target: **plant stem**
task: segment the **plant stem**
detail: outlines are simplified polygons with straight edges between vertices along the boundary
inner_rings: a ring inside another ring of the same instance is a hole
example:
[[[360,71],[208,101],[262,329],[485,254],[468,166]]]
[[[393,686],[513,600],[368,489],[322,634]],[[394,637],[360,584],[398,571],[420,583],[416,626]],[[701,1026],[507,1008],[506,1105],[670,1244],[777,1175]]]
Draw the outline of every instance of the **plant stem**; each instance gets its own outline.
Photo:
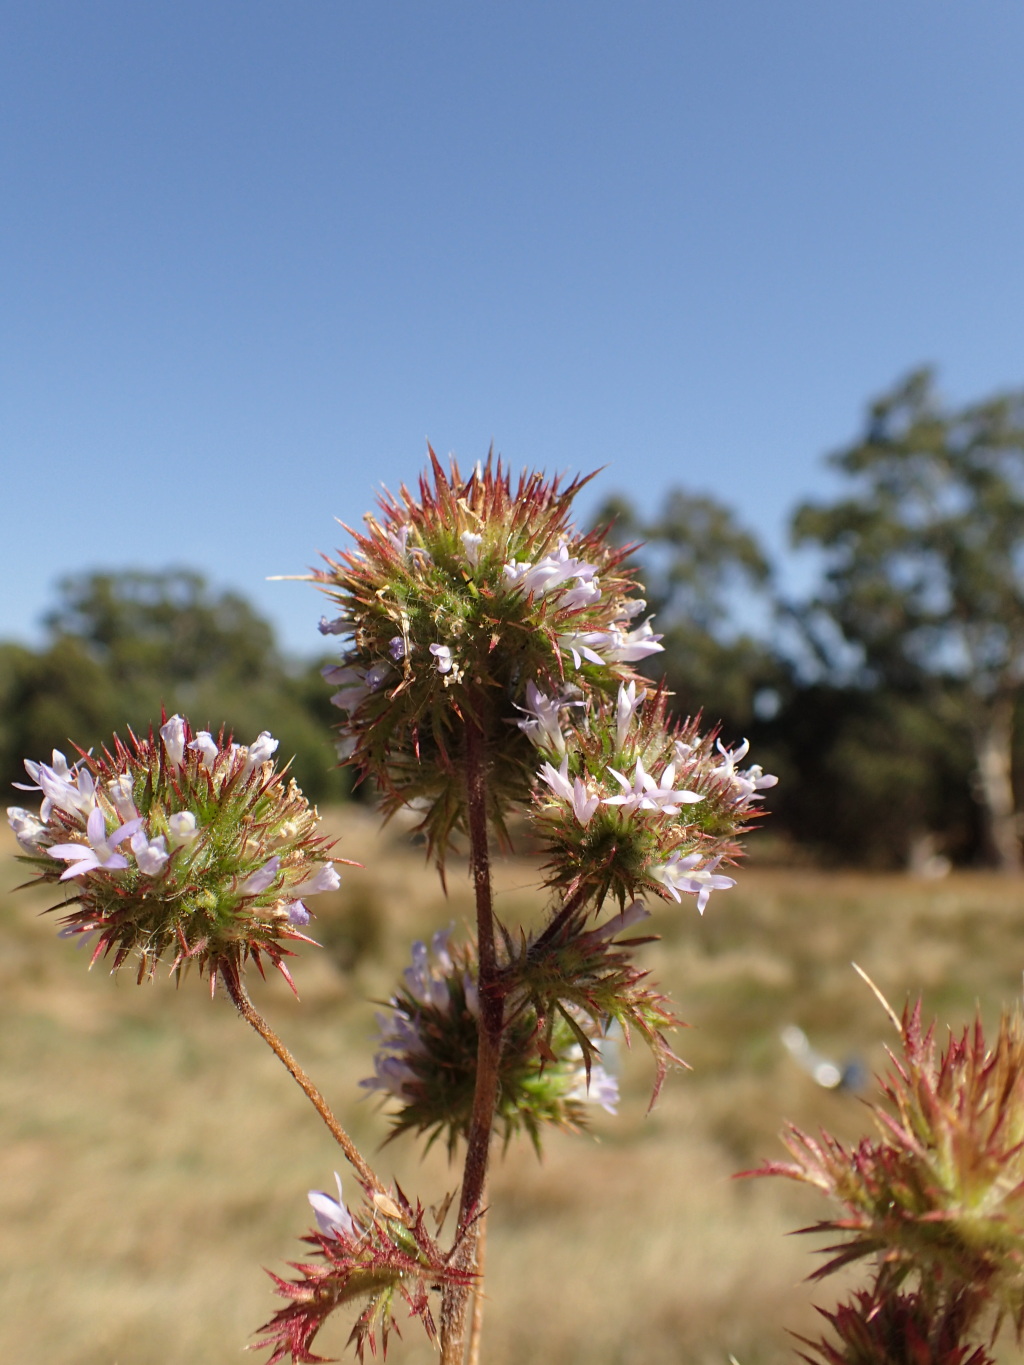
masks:
[[[359,1177],[364,1187],[378,1193],[385,1193],[385,1187],[364,1160],[350,1137],[342,1127],[319,1091],[310,1078],[267,1022],[254,1007],[239,974],[225,970],[223,977],[228,992],[240,1015],[268,1045],[281,1061],[314,1106]]]
[[[486,1209],[480,1218],[476,1254],[476,1270],[478,1279],[475,1287],[470,1332],[467,1365],[479,1365],[482,1327],[485,1299],[483,1289],[487,1235],[487,1214]]]
[[[468,1136],[456,1237],[455,1265],[479,1274],[483,1270],[476,1253],[482,1225],[483,1202],[491,1136],[498,1093],[500,1060],[504,1022],[504,1001],[499,982],[488,844],[486,747],[484,733],[475,719],[466,720],[466,758],[468,823],[477,920],[479,1019],[476,1082]],[[441,1310],[442,1365],[461,1365],[464,1357],[470,1289],[462,1284],[446,1289]],[[483,1291],[478,1278],[475,1288],[478,1297]]]

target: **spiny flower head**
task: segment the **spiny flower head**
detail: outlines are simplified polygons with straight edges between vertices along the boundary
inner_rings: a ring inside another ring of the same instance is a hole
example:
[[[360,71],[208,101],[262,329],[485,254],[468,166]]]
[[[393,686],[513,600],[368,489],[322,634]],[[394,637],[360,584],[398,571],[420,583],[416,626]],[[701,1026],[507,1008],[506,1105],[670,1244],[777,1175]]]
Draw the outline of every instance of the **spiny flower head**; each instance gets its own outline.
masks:
[[[971,1295],[955,1295],[950,1303],[937,1305],[934,1295],[921,1292],[901,1292],[889,1285],[855,1293],[849,1302],[840,1305],[834,1313],[819,1309],[834,1331],[836,1340],[813,1341],[798,1337],[814,1354],[800,1353],[808,1365],[996,1365],[984,1346],[976,1346],[963,1340],[973,1318]]]
[[[139,981],[164,959],[179,973],[193,963],[214,982],[219,972],[240,973],[249,958],[261,969],[264,956],[291,980],[283,960],[289,941],[308,940],[299,930],[310,918],[305,899],[340,884],[327,841],[317,836],[319,817],[296,786],[277,771],[271,758],[278,744],[266,731],[247,747],[204,731],[196,732],[177,714],[143,740],[131,734],[127,745],[116,737],[98,758],[86,754],[72,767],[57,753],[52,764],[26,762],[27,769],[44,798],[39,819],[15,806],[7,814],[38,883],[57,883],[75,891],[63,920],[63,936],[97,936],[92,960],[111,953],[115,971],[133,954],[139,957]]]
[[[821,1276],[862,1257],[878,1253],[892,1275],[918,1275],[923,1285],[935,1283],[976,1295],[1010,1317],[1020,1335],[1024,1327],[1024,1026],[1019,1011],[1003,1016],[994,1045],[988,1048],[980,1021],[938,1052],[933,1029],[922,1030],[919,1004],[904,1011],[901,1024],[901,1053],[882,1087],[885,1103],[872,1109],[881,1136],[850,1149],[824,1132],[817,1141],[793,1127],[785,1140],[795,1163],[769,1163],[752,1174],[778,1174],[815,1186],[841,1205],[843,1217],[819,1223],[806,1231],[842,1232],[844,1241],[828,1248],[833,1258],[817,1274]]]
[[[272,1348],[266,1365],[276,1365],[287,1358],[295,1365],[311,1365],[328,1359],[312,1353],[311,1346],[330,1314],[353,1303],[362,1306],[349,1338],[362,1362],[367,1346],[375,1357],[378,1335],[386,1358],[390,1332],[397,1329],[394,1309],[403,1301],[411,1315],[418,1318],[432,1343],[437,1336],[429,1295],[452,1283],[471,1284],[472,1273],[456,1269],[428,1232],[422,1206],[412,1206],[398,1187],[390,1194],[367,1194],[363,1208],[353,1215],[342,1201],[341,1178],[337,1176],[338,1200],[319,1190],[308,1195],[319,1226],[302,1240],[314,1248],[312,1261],[291,1263],[299,1278],[288,1280],[271,1273],[278,1294],[289,1303],[259,1330],[264,1334],[251,1349]]]
[[[627,551],[611,545],[600,531],[581,535],[570,522],[571,504],[586,478],[565,485],[525,472],[515,484],[500,462],[489,459],[465,480],[453,461],[447,473],[431,451],[432,481],[422,477],[417,496],[403,487],[396,498],[387,493],[353,549],[328,560],[316,577],[341,614],[321,628],[351,637],[342,661],[324,674],[337,689],[332,699],[345,713],[343,751],[347,760],[380,783],[388,812],[411,802],[424,811],[423,828],[440,858],[453,828],[465,827],[464,766],[465,727],[475,725],[484,736],[490,763],[491,817],[500,831],[509,805],[527,800],[532,776],[531,746],[517,722],[533,687],[615,688],[619,680],[632,677],[632,665],[662,647],[648,622],[637,621],[644,607],[621,563]]]
[[[651,698],[633,682],[620,684],[614,698],[599,693],[590,706],[566,705],[535,691],[528,720],[520,722],[544,759],[538,768],[532,824],[550,849],[548,885],[563,887],[571,897],[582,890],[599,905],[609,894],[621,903],[649,892],[679,901],[681,892],[695,895],[701,914],[712,891],[734,886],[734,879],[717,870],[723,859],[732,860],[739,851],[736,839],[757,815],[761,788],[775,783],[758,769],[737,770],[735,761],[746,753],[746,744],[733,754],[712,735],[701,735],[695,721],[669,725],[666,715],[667,694],[661,689]]]
[[[374,1075],[361,1083],[364,1088],[390,1098],[397,1106],[391,1114],[395,1135],[408,1131],[429,1133],[431,1142],[444,1134],[450,1152],[469,1129],[477,1066],[479,1005],[474,952],[469,945],[449,946],[449,930],[435,933],[429,950],[423,942],[414,945],[411,965],[385,1013],[378,1014],[379,1036]],[[542,1125],[549,1124],[574,1131],[586,1126],[588,1103],[596,1103],[613,1113],[619,1096],[616,1080],[600,1063],[600,1026],[580,1012],[571,1021],[563,1014],[542,1029],[534,1011],[527,1007],[511,1012],[504,1035],[495,1125],[506,1141],[517,1131],[524,1130],[539,1148]]]

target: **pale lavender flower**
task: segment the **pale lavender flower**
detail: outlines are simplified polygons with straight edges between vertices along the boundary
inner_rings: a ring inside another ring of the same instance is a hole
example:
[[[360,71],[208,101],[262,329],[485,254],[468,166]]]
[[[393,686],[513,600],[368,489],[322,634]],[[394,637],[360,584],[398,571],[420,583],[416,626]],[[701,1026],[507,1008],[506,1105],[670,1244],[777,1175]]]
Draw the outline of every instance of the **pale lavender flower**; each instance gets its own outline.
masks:
[[[276,878],[280,868],[280,857],[275,855],[262,867],[252,873],[242,882],[238,888],[239,893],[246,896],[254,896],[259,895],[266,891]]]
[[[344,617],[340,617],[330,620],[325,616],[321,616],[317,627],[321,635],[340,635],[348,633],[353,629],[353,623]]]
[[[321,672],[325,679],[333,685],[340,685],[340,690],[330,697],[332,704],[351,713],[372,693],[366,683],[366,671],[353,666],[333,665],[322,668]]]
[[[435,657],[437,673],[446,674],[454,667],[450,649],[446,644],[432,643],[429,647],[429,652]]]
[[[526,706],[516,706],[527,718],[516,723],[536,747],[552,749],[562,755],[566,752],[565,740],[559,721],[562,702],[545,694],[532,681],[527,684]]]
[[[21,848],[28,854],[37,855],[42,851],[40,840],[47,835],[47,827],[33,813],[21,807],[13,806],[7,808],[8,821]]]
[[[681,901],[680,892],[698,895],[697,909],[702,916],[712,890],[730,888],[736,884],[734,879],[714,871],[721,860],[721,854],[703,867],[698,867],[702,856],[696,853],[684,856],[674,853],[665,863],[653,866],[649,870],[649,874],[664,885],[675,900]]]
[[[552,790],[554,794],[570,804],[577,820],[583,827],[587,826],[600,804],[600,797],[591,793],[586,784],[579,776],[570,781],[568,775],[568,754],[556,770],[550,763],[543,764],[538,775]]]
[[[387,538],[400,557],[405,558],[406,554],[408,537],[412,528],[409,523],[403,523],[397,527],[386,531]]]
[[[633,720],[641,704],[648,695],[646,687],[637,694],[637,683],[631,680],[628,684],[620,684],[616,705],[616,737],[617,747],[620,752],[624,749]]]
[[[587,582],[579,582],[576,587],[568,589],[557,598],[558,606],[568,610],[576,610],[593,604],[601,599],[601,591],[599,581],[596,577]]]
[[[507,586],[517,588],[526,593],[536,596],[546,595],[562,584],[574,579],[583,584],[591,582],[597,573],[596,567],[569,554],[568,547],[563,544],[556,553],[545,557],[534,564],[512,560],[504,566],[503,575]]]
[[[131,838],[131,846],[138,868],[144,875],[155,876],[163,870],[169,857],[166,847],[166,839],[161,835],[150,841],[143,830],[139,829]]]
[[[95,807],[95,782],[87,769],[65,769],[66,776],[45,764],[36,765],[38,781],[45,798],[40,816],[45,820],[54,806],[68,814],[78,817],[87,817]]]
[[[116,811],[123,821],[135,818],[138,814],[133,797],[134,784],[131,774],[125,773],[109,783],[107,787],[107,793]]]
[[[407,651],[405,642],[402,636],[395,636],[389,641],[388,650],[389,655],[396,663],[402,660],[405,656]]]
[[[390,663],[386,661],[378,661],[367,670],[365,677],[365,683],[370,692],[376,692],[394,671]]]
[[[312,869],[311,874],[301,882],[288,888],[288,893],[297,899],[303,896],[338,890],[341,884],[340,877],[333,862],[327,862]]]
[[[172,845],[176,847],[189,843],[198,835],[197,820],[196,815],[190,811],[172,813],[167,820]]]
[[[247,777],[259,766],[271,760],[272,756],[279,746],[279,741],[273,738],[269,731],[262,731],[252,745],[247,747],[239,746],[246,758],[242,772],[243,779]]]
[[[607,769],[623,788],[622,794],[604,799],[606,805],[621,805],[627,810],[657,810],[666,815],[677,815],[685,804],[694,804],[704,799],[700,794],[686,789],[675,790],[673,786],[675,778],[675,764],[668,764],[661,774],[660,785],[644,769],[642,759],[637,758],[632,784],[623,774],[612,768]]]
[[[440,1009],[448,1006],[449,996],[446,981],[442,975],[437,975],[431,965],[429,950],[424,942],[417,940],[412,947],[412,965],[404,971],[403,976],[408,994],[421,1004],[434,1006]],[[445,948],[444,957],[450,964],[450,959]]]
[[[78,787],[78,764],[69,765],[65,756],[60,750],[52,749],[51,765],[44,765],[28,759],[24,760],[24,768],[33,781],[29,784],[15,782],[11,784],[18,790],[43,792],[44,798],[41,805],[40,816],[43,822],[48,822],[55,803],[69,814],[79,813],[87,816],[93,805],[87,802],[84,806],[79,804],[83,796]],[[41,772],[45,768],[53,786],[58,780],[67,783],[72,789],[71,794],[63,793],[69,804],[63,805],[46,795],[41,778]]]
[[[749,741],[745,738],[735,750],[729,750],[723,746],[720,740],[716,740],[716,746],[723,757],[723,762],[712,771],[712,776],[722,778],[730,782],[735,791],[734,804],[759,800],[758,792],[775,786],[778,782],[777,776],[764,773],[761,765],[753,765],[745,770],[738,770],[737,765],[749,752]]]
[[[581,778],[575,777],[573,787],[573,793],[571,801],[574,814],[581,826],[586,827],[599,807],[601,799],[597,794],[591,794]]]
[[[60,877],[61,882],[97,868],[108,870],[124,869],[128,867],[127,859],[122,854],[113,852],[117,845],[134,834],[143,823],[142,817],[138,817],[125,823],[111,835],[107,837],[104,813],[99,807],[94,807],[88,817],[86,828],[89,845],[77,843],[60,844],[47,848],[46,852],[55,859],[66,861],[71,864]]]
[[[210,771],[219,752],[217,743],[210,732],[204,730],[198,732],[188,747],[200,753],[202,763],[206,770]]]
[[[293,926],[307,926],[312,916],[301,900],[296,900],[288,903],[285,907],[289,924]]]
[[[603,652],[606,662],[638,662],[654,653],[663,651],[664,647],[661,643],[662,635],[653,633],[649,617],[640,626],[629,632],[624,632],[614,626],[608,633],[610,638]]]
[[[578,943],[585,950],[611,941],[627,930],[650,916],[650,912],[642,901],[634,900],[629,906],[599,927],[580,936]]]
[[[560,649],[572,655],[575,667],[579,669],[584,661],[603,667],[606,659],[597,651],[597,647],[609,644],[610,635],[606,630],[560,634],[557,638]]]
[[[351,1239],[357,1236],[358,1230],[354,1221],[343,1201],[341,1176],[335,1171],[338,1193],[337,1200],[324,1192],[315,1190],[308,1192],[308,1200],[313,1209],[318,1226],[327,1237]]]
[[[160,734],[163,740],[168,761],[176,767],[180,767],[184,764],[185,737],[184,722],[181,714],[175,714],[166,721],[160,728]]]
[[[620,1097],[618,1081],[616,1077],[608,1072],[600,1063],[591,1063],[589,1082],[580,1052],[580,1059],[577,1077],[573,1086],[567,1093],[566,1099],[597,1104],[610,1114],[616,1115]]]
[[[460,536],[468,562],[474,567],[478,567],[479,562],[480,548],[483,538],[482,534],[465,531]]]
[[[541,780],[545,782],[557,796],[566,801],[571,802],[573,798],[573,787],[568,776],[568,755],[566,755],[557,769],[551,764],[546,761],[541,767],[538,774]]]

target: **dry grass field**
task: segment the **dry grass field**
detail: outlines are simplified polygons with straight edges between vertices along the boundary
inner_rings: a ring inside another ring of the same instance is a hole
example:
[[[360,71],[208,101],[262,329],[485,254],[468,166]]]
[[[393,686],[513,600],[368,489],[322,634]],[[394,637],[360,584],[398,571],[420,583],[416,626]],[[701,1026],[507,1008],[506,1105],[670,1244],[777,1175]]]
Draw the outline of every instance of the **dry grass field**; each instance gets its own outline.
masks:
[[[796,1022],[823,1052],[880,1070],[891,1025],[848,964],[858,960],[897,1007],[921,990],[928,1013],[959,1027],[979,1008],[988,1021],[1019,992],[1024,962],[1024,885],[995,877],[956,875],[940,882],[760,869],[754,864],[698,918],[691,902],[658,910],[663,942],[646,950],[647,962],[691,1025],[676,1044],[694,1069],[670,1075],[659,1107],[645,1116],[651,1071],[642,1049],[623,1057],[623,1102],[617,1119],[600,1113],[590,1136],[553,1135],[542,1163],[526,1148],[510,1151],[493,1178],[485,1361],[490,1365],[682,1365],[768,1365],[796,1359],[786,1330],[816,1331],[811,1302],[834,1303],[840,1285],[807,1286],[802,1279],[815,1264],[810,1241],[785,1234],[825,1211],[809,1193],[781,1180],[734,1182],[731,1173],[781,1153],[776,1136],[786,1118],[854,1138],[869,1122],[857,1096],[818,1089],[781,1047],[779,1029]],[[329,1185],[338,1162],[329,1135],[269,1051],[197,981],[136,987],[130,971],[114,979],[57,935],[38,895],[7,893],[21,877],[5,838],[0,906],[0,1358],[23,1365],[212,1365],[243,1358],[244,1343],[277,1306],[261,1266],[281,1269],[311,1221],[304,1191]],[[316,898],[323,952],[306,951],[296,968],[301,1004],[276,982],[257,987],[256,998],[381,1168],[430,1203],[456,1179],[440,1153],[420,1164],[408,1140],[377,1150],[388,1129],[374,1103],[357,1100],[356,1081],[369,1072],[374,998],[385,997],[414,937],[471,912],[465,875],[455,867],[447,902],[420,854],[395,831],[379,836],[365,813],[334,816],[341,854],[367,863],[346,874],[342,892]],[[499,904],[507,918],[540,913],[531,864],[513,860],[501,866]],[[433,1356],[413,1323],[391,1358],[420,1364]],[[340,1354],[346,1327],[321,1338],[325,1354]]]

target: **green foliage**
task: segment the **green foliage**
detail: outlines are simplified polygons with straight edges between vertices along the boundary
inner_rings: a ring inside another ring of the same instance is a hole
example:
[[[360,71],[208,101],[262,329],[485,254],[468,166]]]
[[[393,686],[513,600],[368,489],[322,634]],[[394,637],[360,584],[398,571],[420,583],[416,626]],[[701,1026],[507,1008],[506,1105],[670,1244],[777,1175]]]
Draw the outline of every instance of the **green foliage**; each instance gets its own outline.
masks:
[[[805,504],[796,511],[793,526],[795,542],[818,546],[826,556],[825,584],[809,610],[856,649],[865,682],[916,697],[955,733],[969,736],[973,748],[978,796],[984,810],[991,855],[1006,869],[1020,868],[1021,857],[1011,771],[1014,714],[1024,680],[1024,391],[1009,392],[955,412],[942,408],[930,371],[924,368],[871,405],[863,436],[831,461],[853,484],[849,495],[832,504]]]

